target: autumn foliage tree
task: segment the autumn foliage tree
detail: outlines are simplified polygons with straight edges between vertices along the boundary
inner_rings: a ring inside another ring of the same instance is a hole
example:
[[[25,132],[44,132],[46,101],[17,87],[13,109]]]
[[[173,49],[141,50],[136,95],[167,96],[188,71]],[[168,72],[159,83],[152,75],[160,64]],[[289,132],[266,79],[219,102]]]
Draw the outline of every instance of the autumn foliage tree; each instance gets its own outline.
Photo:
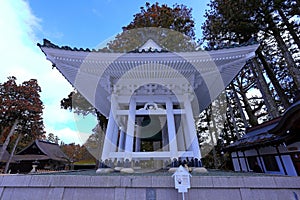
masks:
[[[136,49],[142,45],[148,40],[151,39],[164,48],[169,51],[189,51],[194,50],[197,46],[195,42],[194,21],[191,14],[192,9],[185,6],[176,4],[170,7],[165,4],[160,5],[157,1],[155,4],[146,3],[145,7],[141,7],[140,12],[134,15],[134,19],[126,26],[122,27],[123,32],[117,35],[115,39],[108,43],[108,45],[105,49],[110,51],[125,52],[131,51]]]
[[[135,14],[132,22],[128,25],[123,27],[123,31],[125,31],[137,28],[152,27],[157,27],[170,29],[184,34],[192,39],[195,39],[194,25],[194,21],[192,18],[191,13],[192,9],[188,8],[184,5],[180,5],[176,4],[171,8],[165,4],[161,5],[157,2],[151,6],[148,2],[144,5],[147,7],[141,7],[140,13]]]
[[[17,141],[18,141],[22,138],[21,142],[23,141],[24,146],[33,140],[43,135],[44,133],[44,128],[42,116],[43,110],[43,104],[40,99],[40,95],[41,89],[37,82],[37,80],[33,79],[26,81],[19,85],[16,82],[16,77],[8,77],[8,80],[0,85],[0,122],[1,142],[4,143],[0,156],[4,154],[1,153],[6,149],[9,144],[11,137]],[[11,152],[12,155],[15,152]],[[17,145],[17,142],[14,144]]]
[[[69,161],[74,162],[76,162],[84,160],[89,161],[96,161],[96,159],[92,156],[84,145],[74,144],[76,143],[72,143],[70,144],[64,144],[60,145],[60,147],[65,154],[72,160]]]

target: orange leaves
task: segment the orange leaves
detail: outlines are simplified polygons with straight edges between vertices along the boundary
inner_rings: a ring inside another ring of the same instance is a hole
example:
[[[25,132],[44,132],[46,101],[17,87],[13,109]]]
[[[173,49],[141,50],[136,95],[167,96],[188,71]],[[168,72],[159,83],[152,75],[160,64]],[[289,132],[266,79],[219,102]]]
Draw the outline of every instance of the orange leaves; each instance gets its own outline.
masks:
[[[159,27],[166,28],[175,27],[175,31],[176,30],[194,39],[195,34],[193,29],[194,25],[194,22],[191,15],[191,9],[183,5],[179,5],[175,4],[173,8],[169,7],[165,4],[161,5],[157,2],[151,6],[147,1],[146,8],[142,7],[140,13],[135,14],[132,22],[127,26],[122,28],[124,31],[136,28],[147,27]],[[179,24],[174,24],[175,21],[183,21]]]
[[[7,81],[0,85],[0,130],[11,125],[16,119],[20,119],[19,128],[19,132],[25,134],[29,134],[33,133],[39,134],[43,133],[43,124],[42,120],[43,104],[40,98],[39,91],[40,93],[41,89],[35,79],[31,79],[28,81],[26,81],[19,85],[17,85],[15,77],[8,77],[8,81]]]
[[[147,2],[144,7],[140,8],[140,12],[134,15],[134,19],[126,26],[122,28],[123,32],[117,36],[115,40],[109,42],[107,48],[113,51],[120,52],[126,52],[134,50],[138,47],[145,43],[149,38],[153,39],[157,43],[162,46],[166,49],[170,51],[187,51],[194,50],[196,47],[195,43],[191,45],[191,41],[195,41],[194,22],[191,13],[192,9],[185,6],[176,4],[170,7],[165,4],[161,5],[157,2],[151,5]],[[184,37],[178,36],[176,41],[174,41],[174,37],[170,36],[172,31],[177,32],[177,35],[181,34],[188,37]],[[148,29],[146,29],[150,27],[158,27],[154,33]],[[161,29],[168,29],[170,34],[167,35],[165,31]],[[140,28],[146,28],[144,31]],[[169,38],[169,41],[166,41],[166,38]]]

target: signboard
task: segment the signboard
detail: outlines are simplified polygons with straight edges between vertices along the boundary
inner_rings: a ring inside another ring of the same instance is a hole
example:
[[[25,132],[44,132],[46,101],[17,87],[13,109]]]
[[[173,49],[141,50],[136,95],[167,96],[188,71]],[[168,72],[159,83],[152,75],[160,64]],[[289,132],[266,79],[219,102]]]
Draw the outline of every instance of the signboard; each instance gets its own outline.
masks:
[[[178,192],[183,193],[188,191],[186,190],[190,188],[190,179],[191,175],[184,167],[180,166],[172,176],[173,177],[174,177],[175,184],[175,188],[178,189]]]

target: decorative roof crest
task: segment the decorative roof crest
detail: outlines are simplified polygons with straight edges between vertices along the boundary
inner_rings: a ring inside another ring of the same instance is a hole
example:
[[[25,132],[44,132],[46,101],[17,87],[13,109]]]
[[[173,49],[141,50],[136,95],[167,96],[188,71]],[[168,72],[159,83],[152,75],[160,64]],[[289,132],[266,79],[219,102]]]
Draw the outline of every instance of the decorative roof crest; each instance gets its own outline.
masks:
[[[156,43],[156,42],[151,39],[149,39],[139,48],[139,52],[146,51],[144,52],[152,51],[150,52],[155,51],[160,51],[158,52],[162,51],[163,48]]]

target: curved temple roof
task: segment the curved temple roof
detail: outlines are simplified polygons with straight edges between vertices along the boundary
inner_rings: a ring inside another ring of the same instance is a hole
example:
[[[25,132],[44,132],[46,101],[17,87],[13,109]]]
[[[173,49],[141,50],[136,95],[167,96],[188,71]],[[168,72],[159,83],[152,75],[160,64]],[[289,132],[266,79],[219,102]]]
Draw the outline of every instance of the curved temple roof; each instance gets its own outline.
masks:
[[[244,136],[240,139],[229,145],[224,148],[224,150],[232,152],[234,151],[252,149],[258,147],[274,145],[282,144],[284,142],[289,141],[295,142],[296,140],[297,134],[300,127],[300,100],[298,100],[287,109],[281,117],[268,121],[254,127],[250,128]]]
[[[69,47],[59,47],[44,39],[44,44],[39,46],[46,56],[46,57],[80,93],[84,95],[103,115],[108,116],[110,108],[110,95],[120,89],[133,85],[133,88],[151,83],[155,83],[160,84],[172,90],[175,86],[185,87],[187,92],[193,93],[197,97],[193,101],[193,106],[199,108],[194,110],[196,115],[210,104],[224,89],[232,80],[242,68],[248,60],[254,57],[258,44],[244,46],[217,50],[188,52],[174,52],[158,51],[118,53],[94,51],[79,49],[73,49]]]

